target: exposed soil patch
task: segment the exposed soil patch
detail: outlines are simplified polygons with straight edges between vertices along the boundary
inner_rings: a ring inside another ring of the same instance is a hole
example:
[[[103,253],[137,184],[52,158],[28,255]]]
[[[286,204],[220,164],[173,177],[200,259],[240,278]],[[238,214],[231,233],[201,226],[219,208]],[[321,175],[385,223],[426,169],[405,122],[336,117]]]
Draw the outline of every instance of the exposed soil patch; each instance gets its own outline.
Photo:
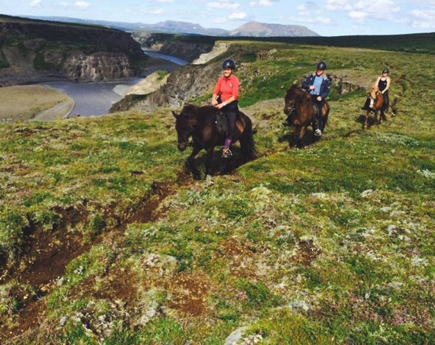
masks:
[[[58,210],[63,216],[63,222],[53,232],[45,231],[40,228],[31,228],[27,229],[28,239],[28,249],[19,262],[26,262],[27,266],[23,268],[13,268],[3,274],[0,283],[4,284],[10,281],[16,281],[32,287],[36,291],[33,295],[29,290],[15,288],[10,291],[9,296],[16,303],[17,307],[13,314],[14,324],[0,326],[0,342],[17,335],[37,326],[38,317],[44,314],[46,307],[45,303],[41,302],[41,298],[51,291],[58,278],[62,276],[68,263],[87,251],[94,245],[101,241],[102,237],[98,236],[88,242],[83,242],[81,235],[66,231],[70,225],[87,222],[87,213],[84,205],[82,209]],[[118,233],[126,229],[127,225],[136,222],[145,223],[155,218],[154,212],[160,204],[161,200],[174,191],[175,187],[172,183],[160,182],[154,182],[152,195],[146,196],[139,204],[137,210],[117,227],[104,233],[105,237],[110,236],[109,232]],[[93,290],[94,282],[88,282],[79,288],[97,298],[120,299],[127,303],[135,298],[136,290],[131,276],[127,277],[115,272],[106,290]],[[193,309],[198,310],[199,306]]]
[[[178,273],[173,276],[171,280],[167,282],[165,288],[173,294],[168,306],[188,315],[195,316],[201,315],[207,312],[206,305],[206,300],[209,294],[210,294],[211,286],[206,276],[200,274],[192,275],[188,273]]]
[[[321,249],[317,247],[313,241],[314,240],[302,240],[297,243],[297,252],[294,258],[297,262],[302,264],[305,266],[311,266],[312,262],[321,254]]]

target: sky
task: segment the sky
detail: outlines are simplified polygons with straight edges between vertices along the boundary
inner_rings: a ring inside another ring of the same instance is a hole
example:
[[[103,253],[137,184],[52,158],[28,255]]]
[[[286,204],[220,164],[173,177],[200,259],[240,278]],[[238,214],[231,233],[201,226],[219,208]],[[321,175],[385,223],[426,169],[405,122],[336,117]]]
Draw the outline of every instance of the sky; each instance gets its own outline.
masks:
[[[200,25],[205,28],[217,28],[233,30],[250,21],[273,24],[294,25],[302,25],[322,36],[367,35],[388,35],[435,32],[435,0],[317,0],[313,1],[277,0],[138,0],[83,0],[79,1],[57,0],[0,0],[0,14],[19,16],[57,16],[87,19],[152,24],[168,20],[187,22]]]

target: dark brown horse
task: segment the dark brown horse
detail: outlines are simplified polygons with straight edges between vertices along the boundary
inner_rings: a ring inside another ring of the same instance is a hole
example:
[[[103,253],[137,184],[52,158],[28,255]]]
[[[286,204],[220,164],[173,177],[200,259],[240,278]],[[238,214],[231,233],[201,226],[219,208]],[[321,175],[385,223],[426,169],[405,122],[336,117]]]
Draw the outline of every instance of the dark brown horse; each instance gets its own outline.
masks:
[[[297,84],[293,84],[287,91],[285,98],[285,102],[284,113],[288,116],[287,119],[288,123],[292,126],[293,132],[296,142],[297,147],[303,147],[303,138],[306,132],[307,126],[313,126],[316,119],[315,115],[318,110],[316,106],[312,104],[310,94],[303,89]],[[323,132],[328,119],[330,109],[329,104],[325,101],[322,111],[323,122],[321,130]]]
[[[383,106],[384,102],[383,96],[381,92],[377,87],[373,87],[367,94],[367,97],[369,101],[366,110],[364,128],[368,128],[368,121],[370,112],[374,112],[374,124],[380,124],[382,120],[386,120],[385,111]],[[378,118],[378,112],[380,112],[379,121]]]
[[[183,107],[180,114],[173,112],[176,121],[175,126],[178,138],[178,149],[183,152],[188,146],[189,138],[192,138],[193,151],[186,161],[187,165],[195,178],[198,179],[202,176],[194,164],[194,160],[199,152],[204,149],[207,152],[205,166],[205,176],[210,175],[210,168],[215,146],[224,145],[225,133],[219,134],[216,123],[219,110],[212,106],[197,106],[192,104],[188,104]],[[252,123],[249,117],[241,112],[238,114],[234,134],[233,143],[239,141],[241,149],[242,161],[244,163],[256,157],[256,152],[253,137]]]

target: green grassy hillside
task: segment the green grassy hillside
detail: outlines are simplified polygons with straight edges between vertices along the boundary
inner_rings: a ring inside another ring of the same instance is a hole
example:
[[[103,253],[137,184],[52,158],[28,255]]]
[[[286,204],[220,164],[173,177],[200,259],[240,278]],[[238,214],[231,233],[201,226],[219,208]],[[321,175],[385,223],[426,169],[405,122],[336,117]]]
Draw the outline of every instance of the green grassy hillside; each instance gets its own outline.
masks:
[[[435,168],[433,129],[435,100],[431,86],[434,80],[430,54],[293,44],[240,41],[240,68],[236,71],[242,81],[242,106],[255,123],[258,158],[223,176],[218,173],[221,161],[216,152],[213,177],[194,182],[183,165],[188,153],[177,152],[173,115],[163,107],[150,116],[130,111],[97,118],[79,118],[45,122],[0,124],[0,255],[2,264],[0,292],[0,340],[2,344],[228,344],[236,338],[239,344],[430,344],[434,338],[435,306],[434,288]],[[397,113],[382,124],[363,131],[361,121],[364,90],[341,94],[335,86],[330,98],[330,121],[321,140],[302,149],[290,148],[290,131],[282,126],[285,89],[296,79],[312,70],[319,59],[326,59],[329,73],[359,85],[371,84],[384,66],[390,67],[392,82],[390,97]],[[266,54],[252,54],[251,44]]]

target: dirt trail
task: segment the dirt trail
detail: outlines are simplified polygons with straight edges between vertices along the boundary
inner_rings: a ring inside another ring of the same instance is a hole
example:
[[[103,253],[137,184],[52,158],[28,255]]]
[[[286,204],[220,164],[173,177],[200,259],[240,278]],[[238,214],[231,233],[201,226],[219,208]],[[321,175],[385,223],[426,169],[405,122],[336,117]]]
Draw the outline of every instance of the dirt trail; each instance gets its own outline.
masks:
[[[68,99],[68,100],[49,109],[43,111],[37,114],[31,121],[51,121],[59,119],[64,118],[69,115],[72,110],[74,107],[75,103],[72,99]]]

